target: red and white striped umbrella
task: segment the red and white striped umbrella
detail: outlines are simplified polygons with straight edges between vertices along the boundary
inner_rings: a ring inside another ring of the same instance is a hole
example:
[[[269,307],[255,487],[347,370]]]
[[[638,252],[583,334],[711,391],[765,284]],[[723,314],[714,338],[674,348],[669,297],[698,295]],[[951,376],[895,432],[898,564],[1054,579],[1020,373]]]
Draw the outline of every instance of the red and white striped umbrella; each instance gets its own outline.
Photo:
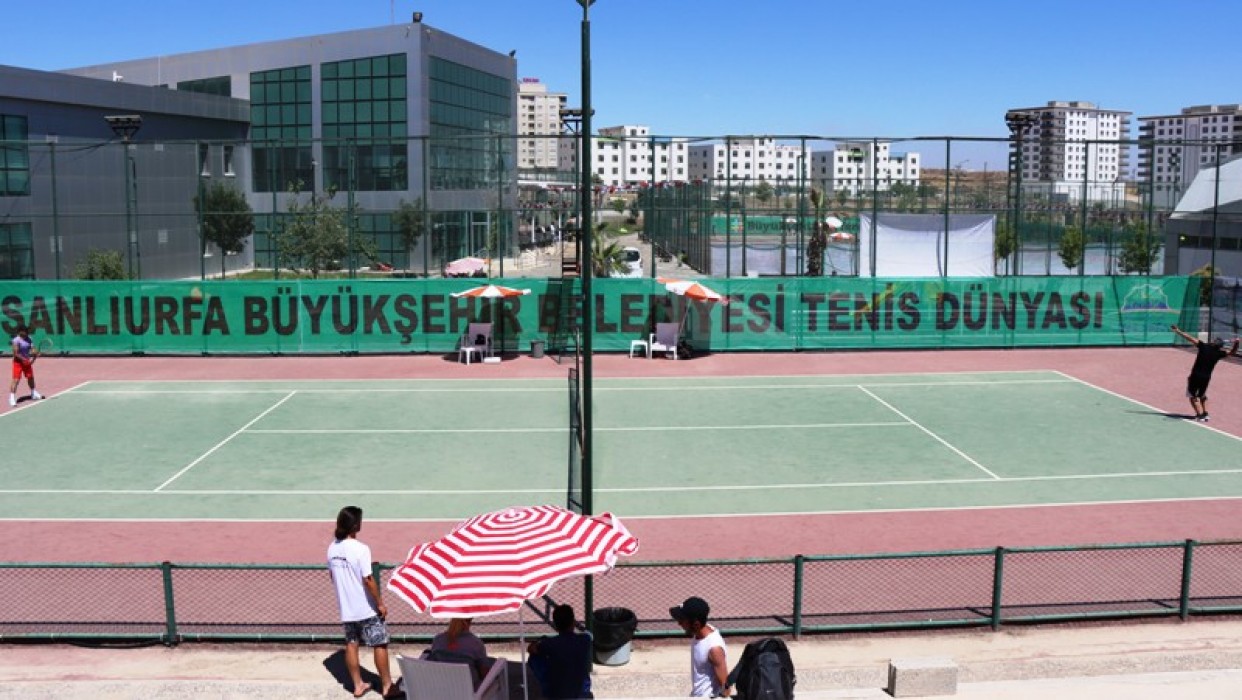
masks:
[[[440,540],[415,546],[404,563],[393,572],[386,588],[409,603],[415,610],[439,618],[486,616],[519,610],[525,601],[545,595],[554,583],[567,578],[605,572],[614,566],[618,556],[630,556],[638,550],[638,541],[610,512],[597,516],[583,516],[553,505],[510,508],[469,518]]]
[[[459,292],[451,293],[451,297],[482,298],[505,298],[529,295],[532,291],[529,289],[517,289],[499,285],[489,284],[475,287]]]

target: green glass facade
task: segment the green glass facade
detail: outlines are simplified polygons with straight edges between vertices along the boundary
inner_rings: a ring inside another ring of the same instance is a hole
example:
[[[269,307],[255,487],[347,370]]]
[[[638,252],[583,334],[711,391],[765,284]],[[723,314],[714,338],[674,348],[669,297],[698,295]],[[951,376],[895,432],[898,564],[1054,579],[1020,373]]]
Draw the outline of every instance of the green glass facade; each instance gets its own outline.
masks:
[[[403,191],[408,189],[407,62],[404,53],[321,64],[321,108],[324,163],[324,187],[338,190],[373,191]]]
[[[32,237],[32,227],[30,223],[0,223],[0,279],[35,279]]]
[[[311,67],[308,65],[250,73],[251,131],[253,161],[252,190],[256,192],[284,191],[296,186],[303,190],[311,190],[314,180],[312,148],[312,96]]]
[[[0,196],[25,196],[30,194],[30,169],[29,148],[27,144],[28,130],[26,117],[14,115],[0,115]]]
[[[429,165],[430,188],[435,189],[476,189],[494,187],[504,176],[505,164],[512,161],[512,139],[503,138],[512,134],[513,108],[513,89],[511,80],[432,56],[429,61],[430,140]],[[466,136],[473,137],[496,134],[497,139],[459,138]]]
[[[179,91],[206,94],[229,97],[232,89],[230,76],[221,76],[216,77],[178,82],[175,88]]]

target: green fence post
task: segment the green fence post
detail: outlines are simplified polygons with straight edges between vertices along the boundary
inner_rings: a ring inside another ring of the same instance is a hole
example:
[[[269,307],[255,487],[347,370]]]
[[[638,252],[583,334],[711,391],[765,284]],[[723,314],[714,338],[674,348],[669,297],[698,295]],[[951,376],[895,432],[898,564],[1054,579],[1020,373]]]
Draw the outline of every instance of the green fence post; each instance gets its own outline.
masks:
[[[1003,580],[1003,569],[1005,549],[1002,547],[997,547],[995,551],[994,560],[994,574],[992,608],[992,617],[991,626],[994,632],[999,629],[1001,621],[1001,612]]]
[[[177,630],[174,600],[172,576],[173,564],[165,560],[160,565],[163,587],[165,607],[166,627],[163,643],[167,646],[172,646],[176,644],[178,635]]]
[[[1189,618],[1190,598],[1190,590],[1192,578],[1192,562],[1194,549],[1197,543],[1193,540],[1185,540],[1183,556],[1181,590],[1179,608],[1179,616],[1181,620],[1185,621]]]
[[[802,609],[804,582],[804,567],[805,559],[803,555],[796,555],[794,559],[794,580],[793,603],[793,635],[794,639],[800,638],[802,627]]]

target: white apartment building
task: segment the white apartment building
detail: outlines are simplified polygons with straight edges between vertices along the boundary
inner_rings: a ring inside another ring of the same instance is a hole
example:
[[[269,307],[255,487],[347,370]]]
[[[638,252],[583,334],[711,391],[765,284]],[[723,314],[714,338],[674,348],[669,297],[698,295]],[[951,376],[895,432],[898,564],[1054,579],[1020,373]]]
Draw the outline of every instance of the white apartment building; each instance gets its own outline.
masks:
[[[1222,162],[1242,153],[1242,104],[1194,106],[1183,108],[1179,114],[1138,117],[1140,142],[1151,142],[1150,147],[1140,144],[1138,178],[1141,187],[1151,186],[1155,207],[1172,208],[1201,169],[1215,166],[1218,158]]]
[[[1122,181],[1128,166],[1128,149],[1120,142],[1129,138],[1129,112],[1099,109],[1095,104],[1083,101],[1049,101],[1045,106],[1011,109],[1007,115],[1024,115],[1030,118],[1029,125],[1020,136],[1020,157],[1011,141],[1011,157],[1020,159],[1023,192],[1042,194],[1061,201],[1094,201],[1121,201],[1126,189]]]
[[[646,125],[622,125],[598,129],[591,143],[591,171],[603,185],[623,189],[635,188],[650,183],[687,181],[687,139],[675,138],[653,137]],[[570,148],[561,149],[561,170],[572,171],[576,168],[576,141]]]
[[[559,138],[562,133],[561,111],[565,106],[567,97],[564,93],[549,92],[547,86],[535,78],[522,78],[518,89],[518,117],[517,122],[518,134],[517,165],[520,170],[556,170],[560,165]]]
[[[739,137],[727,139],[723,142],[689,145],[689,175],[691,179],[710,180],[722,186],[729,181],[753,185],[763,181],[776,186],[782,185],[797,186],[800,167],[805,169],[810,152],[809,147],[781,144],[771,137]],[[803,176],[808,176],[804,169]]]
[[[827,192],[847,191],[852,197],[867,191],[889,191],[896,184],[908,184],[917,188],[921,176],[920,153],[891,153],[890,142],[875,140],[837,143],[835,149],[813,153],[810,177],[813,185]]]

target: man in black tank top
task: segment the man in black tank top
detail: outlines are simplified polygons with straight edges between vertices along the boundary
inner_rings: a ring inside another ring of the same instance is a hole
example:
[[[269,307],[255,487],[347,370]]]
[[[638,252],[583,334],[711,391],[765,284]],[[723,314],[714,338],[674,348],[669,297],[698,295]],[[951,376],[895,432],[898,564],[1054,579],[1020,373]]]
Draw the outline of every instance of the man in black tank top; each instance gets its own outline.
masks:
[[[1173,325],[1172,330],[1181,337],[1196,346],[1197,355],[1187,380],[1187,395],[1196,418],[1203,423],[1209,421],[1207,389],[1216,364],[1225,357],[1238,354],[1239,339],[1235,338],[1229,351],[1224,350],[1225,341],[1219,337],[1209,342],[1201,341]]]

